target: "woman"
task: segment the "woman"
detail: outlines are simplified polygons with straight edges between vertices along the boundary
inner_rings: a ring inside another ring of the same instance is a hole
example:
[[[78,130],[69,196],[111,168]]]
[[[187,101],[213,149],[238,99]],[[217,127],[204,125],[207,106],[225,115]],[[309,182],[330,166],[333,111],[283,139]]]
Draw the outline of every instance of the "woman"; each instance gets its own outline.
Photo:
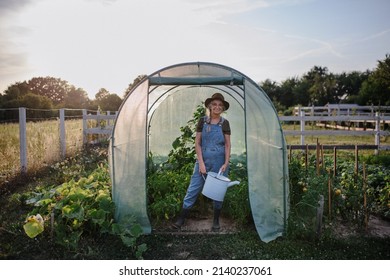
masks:
[[[178,229],[182,226],[189,211],[194,205],[199,194],[202,190],[205,180],[206,172],[221,172],[226,177],[229,169],[229,164],[231,149],[231,143],[230,138],[231,132],[229,122],[220,115],[229,108],[229,103],[225,101],[223,95],[219,93],[214,93],[211,98],[207,98],[204,106],[208,109],[209,115],[201,118],[197,125],[195,143],[195,148],[197,159],[192,177],[184,199],[181,213],[177,221],[173,224],[174,228]],[[213,201],[214,209],[214,214],[212,230],[216,231],[220,229],[219,218],[222,206],[222,201]]]

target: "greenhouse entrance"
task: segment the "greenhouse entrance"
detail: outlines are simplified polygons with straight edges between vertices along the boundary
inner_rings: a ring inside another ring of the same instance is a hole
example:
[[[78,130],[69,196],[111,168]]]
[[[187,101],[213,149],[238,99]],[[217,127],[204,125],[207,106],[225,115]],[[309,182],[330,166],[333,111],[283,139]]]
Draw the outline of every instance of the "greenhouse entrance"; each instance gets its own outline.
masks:
[[[234,69],[215,63],[195,62],[175,65],[164,68],[148,76],[133,89],[123,102],[118,112],[110,144],[110,169],[113,189],[112,194],[117,208],[115,218],[124,224],[129,216],[134,216],[142,226],[145,234],[151,233],[152,229],[148,213],[147,188],[147,175],[148,159],[150,155],[166,158],[172,149],[172,144],[181,134],[180,128],[186,126],[200,105],[215,92],[220,92],[231,105],[225,116],[229,121],[231,127],[232,157],[245,158],[248,194],[252,216],[258,233],[262,241],[269,242],[284,234],[287,222],[288,212],[288,170],[286,145],[282,129],[274,106],[262,89],[250,79]]]

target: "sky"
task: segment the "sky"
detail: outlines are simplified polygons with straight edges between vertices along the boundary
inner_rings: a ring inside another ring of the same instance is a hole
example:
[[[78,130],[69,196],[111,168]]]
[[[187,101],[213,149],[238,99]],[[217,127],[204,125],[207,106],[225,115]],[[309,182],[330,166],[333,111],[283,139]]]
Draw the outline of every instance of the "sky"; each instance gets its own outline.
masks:
[[[92,100],[101,87],[122,97],[127,87],[139,75],[149,75],[163,68],[179,63],[199,61],[217,63],[233,68],[257,82],[269,80],[280,82],[289,78],[302,76],[315,66],[327,67],[331,73],[373,70],[390,51],[390,1],[384,0],[167,0],[0,0],[0,93],[16,82],[23,82],[35,77],[56,77],[86,91]]]

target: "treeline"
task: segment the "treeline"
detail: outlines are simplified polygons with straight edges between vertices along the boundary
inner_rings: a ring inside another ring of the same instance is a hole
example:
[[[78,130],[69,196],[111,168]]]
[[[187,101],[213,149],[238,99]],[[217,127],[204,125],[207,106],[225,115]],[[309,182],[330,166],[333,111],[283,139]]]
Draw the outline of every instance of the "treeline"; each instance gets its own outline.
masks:
[[[265,91],[273,102],[279,113],[286,115],[291,114],[292,108],[297,105],[306,106],[323,106],[329,103],[354,103],[361,105],[390,106],[390,57],[388,53],[383,60],[379,60],[375,69],[363,72],[355,71],[338,74],[331,73],[326,67],[314,66],[311,70],[300,77],[289,78],[279,83],[267,79],[259,84]],[[23,107],[44,110],[29,113],[44,118],[53,109],[65,108],[72,109],[82,109],[109,111],[118,111],[123,98],[102,88],[95,94],[95,100],[90,100],[86,91],[73,85],[59,78],[49,77],[34,77],[28,81],[20,82],[10,85],[0,96],[0,105],[2,109]],[[125,97],[146,75],[140,75],[128,86],[123,95]],[[0,120],[15,119],[12,115],[17,113],[10,114],[7,110],[0,110]]]
[[[35,77],[27,81],[18,82],[9,86],[0,96],[0,112],[0,121],[18,121],[18,111],[13,109],[21,107],[27,107],[27,119],[45,119],[58,117],[58,109],[62,108],[71,109],[85,109],[93,111],[109,111],[114,112],[118,110],[123,100],[120,96],[105,89],[101,88],[95,95],[95,99],[91,100],[88,96],[87,92],[81,88],[78,88],[59,78],[51,77]],[[131,90],[145,75],[139,75],[128,87],[125,92],[125,97]],[[67,111],[67,117],[80,116],[80,110],[70,111]]]
[[[304,106],[323,106],[329,103],[334,104],[344,103],[357,104],[363,106],[369,105],[382,106],[390,106],[390,56],[388,53],[384,60],[379,61],[375,69],[371,71],[368,70],[364,72],[355,71],[347,73],[336,74],[330,73],[326,67],[315,66],[307,73],[300,77],[290,78],[284,81],[279,84],[270,80],[259,83],[273,102],[279,113],[286,115],[291,114],[292,108],[299,105]]]

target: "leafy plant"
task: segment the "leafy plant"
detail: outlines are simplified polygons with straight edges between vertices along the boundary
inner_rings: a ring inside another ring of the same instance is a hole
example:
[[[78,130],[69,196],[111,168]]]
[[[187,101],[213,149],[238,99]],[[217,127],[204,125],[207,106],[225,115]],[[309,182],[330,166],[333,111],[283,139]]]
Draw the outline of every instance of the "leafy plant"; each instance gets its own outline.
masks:
[[[60,185],[48,188],[41,186],[31,193],[25,204],[33,205],[33,209],[30,213],[24,228],[26,232],[30,237],[34,237],[43,232],[43,223],[49,224],[45,228],[50,229],[50,236],[54,236],[57,243],[70,249],[76,249],[82,236],[87,235],[94,235],[113,234],[119,236],[125,245],[132,249],[137,258],[142,258],[142,254],[146,249],[146,245],[142,244],[138,246],[136,241],[142,233],[142,229],[136,222],[134,217],[129,217],[125,223],[119,224],[114,222],[114,216],[115,206],[111,198],[111,189],[110,178],[108,170],[107,162],[99,164],[87,177],[83,177],[77,180],[72,179]],[[42,223],[37,223],[35,217],[43,216]]]
[[[204,107],[199,105],[194,114],[192,119],[188,121],[186,126],[180,128],[181,135],[175,139],[172,145],[172,149],[168,155],[168,159],[159,165],[155,164],[153,155],[149,153],[147,176],[148,199],[149,201],[148,206],[151,217],[158,223],[164,220],[168,220],[175,216],[177,212],[181,209],[181,204],[189,182],[193,169],[193,165],[195,161],[195,152],[194,145],[196,125],[200,117],[204,114]]]
[[[152,154],[149,155],[148,164],[148,185],[149,213],[154,219],[156,223],[173,218],[180,210],[182,206],[182,200],[186,192],[193,170],[196,157],[194,141],[195,139],[195,129],[200,117],[204,115],[204,107],[199,105],[193,115],[192,119],[188,121],[186,126],[180,128],[181,134],[173,143],[167,160],[158,165],[154,163],[154,158]],[[250,216],[250,211],[248,193],[246,163],[246,154],[231,159],[230,168],[230,176],[232,180],[237,180],[241,182],[239,187],[229,190],[225,202],[224,213],[234,218],[241,223],[246,223]],[[202,211],[207,206],[207,202],[201,195],[194,207]]]
[[[320,195],[324,196],[324,220],[326,223],[326,228],[330,228],[335,219],[359,230],[363,228],[370,215],[375,214],[389,218],[390,208],[390,189],[389,185],[390,171],[385,166],[371,163],[378,161],[370,159],[371,164],[365,165],[366,178],[363,175],[363,163],[359,164],[358,169],[356,169],[356,163],[349,157],[343,157],[339,158],[335,177],[327,166],[334,166],[333,158],[329,157],[322,160],[319,174],[316,165],[317,158],[314,156],[309,156],[307,166],[305,165],[302,153],[297,156],[291,157],[289,165],[290,185],[290,202],[291,204],[288,229],[290,235],[308,238],[313,238],[315,234],[316,216],[316,212]],[[329,196],[331,200],[331,204],[329,206]],[[329,190],[329,183],[332,188]],[[381,161],[386,160],[382,157]]]

